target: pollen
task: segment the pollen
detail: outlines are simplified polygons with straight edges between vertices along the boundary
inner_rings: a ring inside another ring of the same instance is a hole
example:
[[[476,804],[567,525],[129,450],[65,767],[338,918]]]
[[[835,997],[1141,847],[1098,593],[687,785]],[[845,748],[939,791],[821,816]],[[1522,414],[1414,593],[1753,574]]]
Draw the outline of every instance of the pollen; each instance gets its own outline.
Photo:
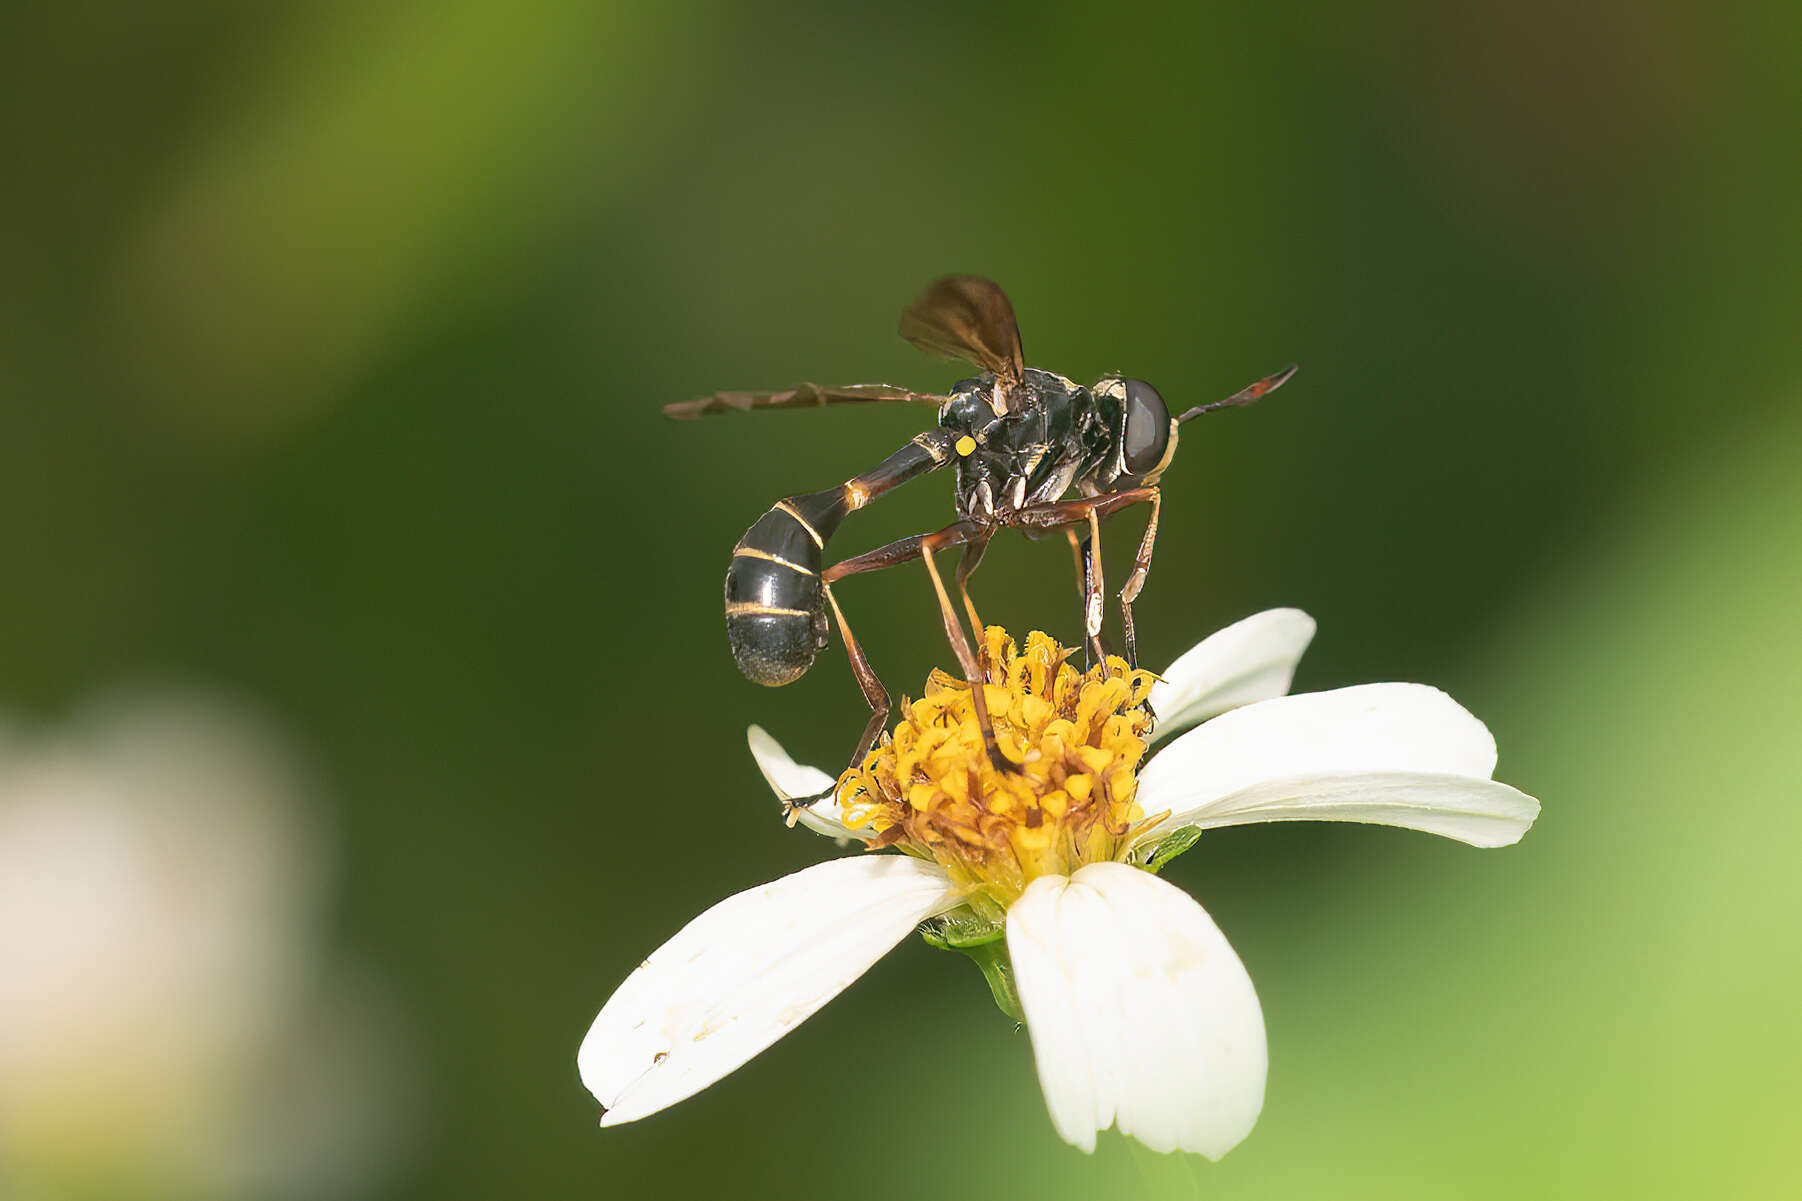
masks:
[[[977,444],[974,438],[968,435],[964,435],[958,439],[954,446],[956,453],[960,456],[967,457],[975,451]]]
[[[1136,800],[1136,770],[1145,753],[1153,716],[1145,701],[1156,677],[1113,656],[1084,672],[1068,661],[1075,652],[1040,631],[1029,634],[1023,651],[1001,627],[987,627],[982,641],[983,697],[998,748],[1016,770],[1000,771],[990,759],[970,684],[942,671],[933,672],[920,699],[900,702],[900,718],[861,762],[838,779],[838,793],[847,825],[876,833],[870,846],[891,847],[938,863],[975,898],[985,898],[1003,909],[1037,876],[1069,873],[1086,863],[1122,859],[1145,815]]]

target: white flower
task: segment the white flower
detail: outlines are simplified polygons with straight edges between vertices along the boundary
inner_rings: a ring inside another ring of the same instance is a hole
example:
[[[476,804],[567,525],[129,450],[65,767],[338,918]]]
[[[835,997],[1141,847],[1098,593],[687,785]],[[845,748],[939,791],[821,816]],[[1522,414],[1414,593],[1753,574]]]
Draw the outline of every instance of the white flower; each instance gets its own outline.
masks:
[[[649,957],[601,1009],[577,1056],[583,1082],[606,1109],[603,1127],[643,1118],[716,1082],[813,1013],[922,923],[936,918],[941,944],[996,951],[984,968],[1003,1003],[1015,988],[1053,1124],[1064,1139],[1087,1152],[1110,1125],[1159,1152],[1192,1151],[1217,1159],[1246,1136],[1263,1106],[1266,1039],[1256,993],[1238,957],[1200,904],[1150,871],[1208,829],[1257,821],[1332,820],[1407,826],[1487,848],[1515,843],[1538,816],[1538,801],[1492,779],[1496,747],[1483,724],[1436,688],[1392,682],[1286,697],[1294,669],[1316,626],[1305,613],[1284,608],[1257,614],[1215,634],[1181,657],[1158,682],[1117,662],[1083,675],[1062,662],[1068,652],[1036,634],[1021,655],[1000,631],[987,631],[988,701],[1003,748],[1025,770],[1003,776],[988,767],[962,685],[938,676],[891,736],[826,799],[796,815],[818,833],[903,849],[904,855],[865,854],[819,864],[716,904]],[[767,733],[752,726],[749,746],[773,789],[786,800],[832,789],[831,776],[794,762]],[[1145,745],[1192,725],[1136,773]],[[1157,724],[1143,716],[1146,691]]]

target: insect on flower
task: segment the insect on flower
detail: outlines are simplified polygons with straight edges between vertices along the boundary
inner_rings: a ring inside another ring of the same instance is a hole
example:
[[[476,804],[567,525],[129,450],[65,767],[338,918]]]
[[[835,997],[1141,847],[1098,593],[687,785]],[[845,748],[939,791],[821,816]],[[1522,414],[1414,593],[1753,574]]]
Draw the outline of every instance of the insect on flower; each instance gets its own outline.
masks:
[[[780,798],[828,794],[796,816],[813,830],[878,851],[828,861],[724,900],[692,921],[632,973],[600,1011],[577,1057],[582,1077],[612,1125],[643,1118],[716,1082],[811,1015],[923,922],[929,942],[967,952],[983,970],[1001,1007],[1024,1021],[1053,1125],[1065,1140],[1087,1151],[1110,1125],[1157,1151],[1185,1150],[1218,1158],[1247,1136],[1263,1105],[1266,1037],[1258,999],[1241,961],[1202,907],[1156,872],[1209,829],[1261,821],[1336,820],[1410,827],[1487,848],[1515,843],[1537,818],[1538,801],[1492,778],[1496,746],[1484,725],[1438,689],[1392,682],[1286,696],[1296,663],[1315,631],[1307,614],[1284,608],[1254,615],[1202,641],[1159,678],[1112,657],[1083,672],[1067,661],[1074,652],[1035,632],[1021,649],[999,628],[984,631],[984,685],[997,739],[1019,770],[999,771],[989,759],[968,684],[935,672],[919,701],[904,702],[897,726],[837,781],[793,761],[769,735],[752,726],[750,748]],[[1193,725],[1149,759],[1150,745]]]
[[[982,368],[943,396],[872,383],[826,389],[810,383],[779,392],[728,392],[665,406],[665,413],[680,420],[731,410],[790,408],[889,401],[935,407],[939,428],[918,435],[874,468],[830,489],[785,497],[753,524],[735,547],[725,583],[726,626],[737,663],[748,679],[775,687],[802,676],[828,639],[826,609],[830,607],[871,714],[850,763],[859,762],[888,718],[891,699],[851,631],[831,587],[841,578],[921,559],[929,574],[948,639],[968,683],[981,678],[981,668],[934,562],[935,551],[963,546],[955,578],[973,631],[982,630],[967,584],[997,530],[1016,527],[1035,539],[1062,529],[1071,541],[1084,608],[1085,643],[1092,662],[1102,660],[1103,586],[1100,521],[1127,507],[1146,503],[1151,511],[1131,572],[1118,594],[1126,661],[1137,666],[1132,607],[1149,573],[1158,526],[1159,480],[1175,453],[1181,424],[1204,413],[1250,403],[1282,385],[1297,370],[1292,365],[1227,398],[1172,415],[1158,391],[1143,380],[1109,375],[1089,389],[1053,372],[1026,366],[1012,305],[998,284],[974,276],[946,276],[902,313],[899,334],[924,350]],[[821,570],[824,546],[846,516],[899,485],[954,462],[957,521],[931,533],[912,536]],[[995,742],[982,690],[974,690],[975,715],[994,767],[1015,770]]]

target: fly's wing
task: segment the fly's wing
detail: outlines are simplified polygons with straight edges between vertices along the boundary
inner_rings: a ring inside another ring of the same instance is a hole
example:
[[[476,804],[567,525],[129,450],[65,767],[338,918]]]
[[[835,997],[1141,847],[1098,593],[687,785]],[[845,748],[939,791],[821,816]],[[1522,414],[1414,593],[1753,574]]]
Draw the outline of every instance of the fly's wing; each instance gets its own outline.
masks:
[[[1024,367],[1021,340],[1012,306],[1003,290],[992,281],[981,277],[952,275],[940,278],[901,314],[899,335],[923,350],[945,357],[964,360],[996,375],[1010,389],[1021,382]]]
[[[809,382],[780,391],[724,391],[693,400],[666,404],[663,409],[666,416],[679,420],[692,420],[708,414],[737,410],[811,408],[831,405],[882,402],[899,402],[940,407],[948,397],[882,384],[859,384],[840,387],[822,387]]]

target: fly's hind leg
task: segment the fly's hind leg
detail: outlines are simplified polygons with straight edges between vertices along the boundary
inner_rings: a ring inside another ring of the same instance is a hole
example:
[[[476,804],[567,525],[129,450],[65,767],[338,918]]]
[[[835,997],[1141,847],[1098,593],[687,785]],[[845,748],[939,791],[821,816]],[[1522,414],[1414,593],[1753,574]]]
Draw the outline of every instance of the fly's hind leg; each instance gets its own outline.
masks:
[[[822,590],[841,634],[854,675],[872,711],[846,770],[860,766],[867,752],[884,725],[892,707],[891,697],[872,667],[846,620],[829,583],[823,578]],[[791,798],[783,802],[783,816],[790,827],[797,821],[795,810],[818,803],[837,791],[837,781],[823,792],[805,798]]]
[[[979,542],[985,545],[993,529],[980,523],[963,521],[929,535],[916,535],[837,563],[822,573],[822,590],[845,644],[853,673],[872,711],[846,769],[858,768],[881,732],[892,709],[891,696],[874,671],[839,606],[832,585],[840,579],[902,564],[922,556],[922,545],[928,537],[939,538],[941,547]],[[831,794],[830,789],[816,796],[789,801],[789,808],[810,805]],[[960,584],[970,572],[960,571]],[[980,562],[980,550],[973,557]]]

